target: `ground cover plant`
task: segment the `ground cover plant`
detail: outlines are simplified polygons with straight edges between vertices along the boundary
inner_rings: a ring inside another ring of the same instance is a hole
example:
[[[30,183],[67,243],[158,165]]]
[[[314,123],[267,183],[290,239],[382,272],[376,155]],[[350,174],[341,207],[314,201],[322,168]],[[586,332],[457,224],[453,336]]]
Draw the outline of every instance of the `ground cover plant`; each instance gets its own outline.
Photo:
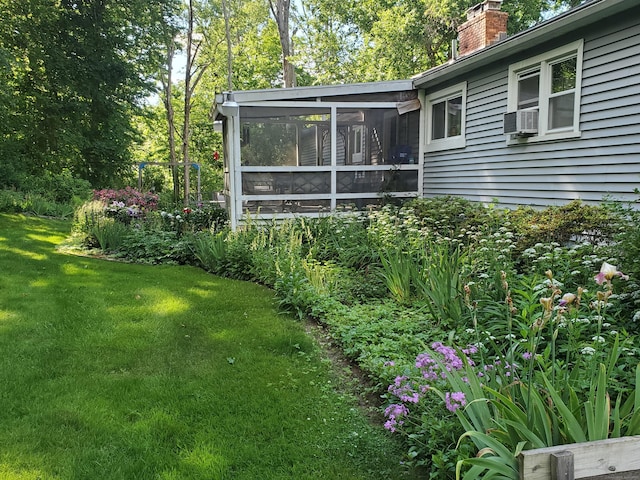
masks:
[[[272,291],[260,285],[215,277],[195,267],[134,265],[66,254],[55,248],[69,235],[70,222],[0,214],[0,429],[0,477],[10,479],[200,479],[357,479],[404,478],[398,443],[363,415],[350,392],[339,389],[339,381],[300,324],[277,312]]]

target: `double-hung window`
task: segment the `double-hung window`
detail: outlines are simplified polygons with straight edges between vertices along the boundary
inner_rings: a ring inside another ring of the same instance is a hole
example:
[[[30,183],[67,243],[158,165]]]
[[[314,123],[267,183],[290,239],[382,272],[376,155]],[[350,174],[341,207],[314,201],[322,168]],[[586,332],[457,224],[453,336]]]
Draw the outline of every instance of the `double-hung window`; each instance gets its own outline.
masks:
[[[538,112],[537,133],[524,138],[528,141],[552,140],[556,138],[568,138],[580,136],[579,119],[583,40],[576,42],[510,66],[509,71],[508,112],[531,110]],[[522,137],[516,140],[509,136],[508,141],[523,141]]]
[[[428,95],[425,99],[427,116],[426,151],[434,151],[456,148],[461,148],[465,146],[466,88],[466,82]]]

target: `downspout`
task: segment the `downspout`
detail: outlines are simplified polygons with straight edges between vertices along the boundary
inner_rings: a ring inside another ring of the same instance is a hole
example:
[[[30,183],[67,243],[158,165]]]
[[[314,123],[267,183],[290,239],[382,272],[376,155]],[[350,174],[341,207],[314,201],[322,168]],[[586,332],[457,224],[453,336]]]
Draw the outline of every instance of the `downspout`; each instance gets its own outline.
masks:
[[[225,122],[224,141],[227,146],[229,177],[229,219],[232,230],[236,230],[241,210],[241,203],[240,162],[240,129],[239,106],[235,101],[233,93],[223,93],[223,103],[216,106],[216,110],[225,118]]]
[[[418,98],[421,104],[419,126],[419,142],[418,163],[419,167],[418,172],[418,194],[421,199],[424,195],[424,181],[425,159],[425,148],[426,136],[427,120],[426,103],[425,99],[426,95],[425,90],[418,90]]]
[[[337,108],[332,105],[330,112],[330,136],[331,140],[330,149],[331,162],[330,160],[331,170],[331,192],[330,209],[332,212],[336,210],[337,206],[336,193],[337,195]]]

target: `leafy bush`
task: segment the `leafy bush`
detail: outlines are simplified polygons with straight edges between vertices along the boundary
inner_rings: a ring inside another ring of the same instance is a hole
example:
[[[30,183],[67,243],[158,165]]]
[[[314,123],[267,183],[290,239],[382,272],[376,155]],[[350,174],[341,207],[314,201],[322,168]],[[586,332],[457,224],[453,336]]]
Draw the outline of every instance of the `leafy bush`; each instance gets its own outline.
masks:
[[[93,191],[93,199],[100,201],[107,205],[115,204],[120,207],[136,207],[143,212],[156,210],[159,196],[151,192],[141,192],[129,186],[120,190],[105,189]]]
[[[18,213],[23,211],[24,196],[20,193],[12,190],[0,190],[0,212],[13,213]]]
[[[123,224],[112,218],[104,217],[100,217],[95,219],[89,231],[92,238],[94,238],[101,250],[106,253],[111,252],[116,252],[120,251],[129,232],[129,229]]]
[[[99,240],[94,236],[94,231],[106,216],[104,212],[104,204],[100,201],[88,201],[75,210],[72,229],[72,233],[78,240],[80,244],[90,248],[99,247]]]
[[[198,261],[201,267],[210,272],[220,275],[224,274],[227,270],[227,258],[226,237],[228,232],[222,231],[212,235],[202,232],[194,235],[193,240],[193,254]]]
[[[193,254],[193,242],[191,237],[187,236],[179,237],[175,232],[155,231],[150,231],[137,228],[128,228],[117,251],[117,257],[129,261],[138,263],[161,264],[189,264],[194,263]]]
[[[22,182],[20,187],[23,191],[39,195],[51,202],[59,204],[76,205],[89,199],[92,191],[90,183],[83,179],[73,177],[69,170],[65,169],[57,175],[46,171],[38,176],[32,176]]]
[[[217,205],[202,205],[194,208],[184,208],[180,210],[156,212],[154,216],[159,229],[166,231],[173,231],[180,235],[189,232],[211,231],[216,232],[221,230],[227,225],[228,219],[226,211]]]
[[[26,178],[17,183],[19,190],[0,190],[0,212],[18,213],[22,212],[35,215],[68,218],[73,216],[75,208],[90,197],[91,191],[89,183],[83,180],[74,178],[69,171],[65,170],[59,174],[53,174],[45,171],[42,176]]]
[[[508,212],[507,216],[514,226],[518,234],[516,253],[520,253],[527,248],[540,243],[556,243],[560,245],[567,245],[571,242],[579,242],[586,241],[592,244],[609,243],[615,236],[617,223],[610,209],[604,206],[590,206],[576,200],[562,206],[551,206],[544,209],[536,210],[530,207],[522,207]]]

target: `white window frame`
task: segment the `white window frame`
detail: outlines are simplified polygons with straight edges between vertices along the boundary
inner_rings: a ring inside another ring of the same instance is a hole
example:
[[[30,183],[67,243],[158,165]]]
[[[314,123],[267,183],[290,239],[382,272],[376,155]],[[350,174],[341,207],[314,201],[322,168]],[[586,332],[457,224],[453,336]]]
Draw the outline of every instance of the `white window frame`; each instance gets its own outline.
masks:
[[[425,151],[429,152],[460,148],[466,147],[466,126],[467,82],[463,82],[448,88],[426,95],[425,99],[426,111]],[[437,139],[432,139],[433,111],[433,106],[441,102],[462,96],[461,130],[459,135]]]
[[[584,42],[582,39],[545,53],[514,64],[509,66],[507,112],[515,112],[518,108],[518,82],[521,75],[534,70],[539,70],[539,74],[538,123],[538,133],[529,137],[522,136],[507,135],[507,144],[515,144],[564,139],[581,137],[580,124],[580,111],[583,55]],[[552,66],[556,63],[576,57],[576,75],[574,92],[574,116],[572,125],[565,127],[553,129],[549,128],[549,110],[550,100],[554,95],[552,91]]]

